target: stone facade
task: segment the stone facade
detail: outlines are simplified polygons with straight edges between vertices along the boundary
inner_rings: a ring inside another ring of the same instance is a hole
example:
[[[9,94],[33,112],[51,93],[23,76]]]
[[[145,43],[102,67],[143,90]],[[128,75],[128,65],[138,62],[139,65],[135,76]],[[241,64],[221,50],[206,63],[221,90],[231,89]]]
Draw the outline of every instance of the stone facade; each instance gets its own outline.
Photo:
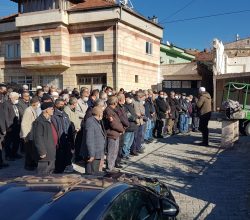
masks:
[[[99,88],[103,85],[108,85],[117,89],[122,87],[127,90],[140,88],[145,89],[150,88],[159,82],[160,50],[160,41],[162,37],[163,31],[161,27],[154,23],[129,10],[118,5],[107,8],[96,8],[89,10],[72,10],[64,11],[55,9],[21,14],[14,19],[3,22],[2,27],[0,22],[0,80],[7,82],[16,82],[20,84],[29,84],[30,89],[35,89],[36,86],[46,84],[54,84],[59,87],[64,87],[79,88],[83,86],[87,86],[91,88]],[[13,57],[11,46],[8,49],[8,44],[16,47]],[[6,31],[6,24],[11,27]],[[45,38],[49,38],[48,43]]]

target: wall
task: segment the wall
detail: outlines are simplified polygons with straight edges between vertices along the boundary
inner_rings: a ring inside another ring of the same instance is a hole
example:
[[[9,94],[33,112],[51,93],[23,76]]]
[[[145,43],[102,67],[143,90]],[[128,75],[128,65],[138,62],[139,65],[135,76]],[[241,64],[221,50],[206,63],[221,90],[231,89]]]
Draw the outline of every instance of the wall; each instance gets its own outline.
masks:
[[[227,73],[235,73],[250,72],[250,56],[248,57],[239,57],[227,58],[226,74]]]

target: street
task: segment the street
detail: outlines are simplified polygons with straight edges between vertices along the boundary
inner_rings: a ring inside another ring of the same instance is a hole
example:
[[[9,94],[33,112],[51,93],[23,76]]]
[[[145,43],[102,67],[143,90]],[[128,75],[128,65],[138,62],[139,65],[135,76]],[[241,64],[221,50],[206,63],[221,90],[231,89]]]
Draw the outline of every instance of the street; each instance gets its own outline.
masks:
[[[180,207],[180,213],[177,219],[217,219],[221,220],[228,219],[240,219],[238,220],[250,219],[250,145],[249,138],[245,137],[241,137],[240,141],[233,148],[225,149],[219,147],[220,139],[220,128],[221,124],[218,122],[210,122],[210,147],[204,147],[199,146],[193,143],[200,140],[200,133],[191,133],[191,135],[179,135],[162,139],[147,146],[145,154],[132,158],[130,163],[124,169],[124,171],[140,174],[152,177],[156,177],[165,182],[172,190],[177,202]],[[0,179],[14,177],[22,175],[34,175],[34,172],[25,171],[23,168],[23,161],[20,160],[12,163],[10,167],[1,171]]]

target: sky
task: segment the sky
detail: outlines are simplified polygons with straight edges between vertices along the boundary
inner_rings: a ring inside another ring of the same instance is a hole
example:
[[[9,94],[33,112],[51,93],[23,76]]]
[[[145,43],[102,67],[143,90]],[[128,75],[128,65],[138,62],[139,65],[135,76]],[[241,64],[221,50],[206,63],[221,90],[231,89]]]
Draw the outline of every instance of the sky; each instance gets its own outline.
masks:
[[[233,42],[236,38],[236,34],[240,34],[240,38],[250,37],[250,24],[249,26],[250,18],[250,0],[143,0],[131,0],[135,10],[139,12],[146,17],[152,17],[153,15],[157,16],[160,23],[164,28],[164,42],[168,41],[176,46],[183,48],[189,48],[202,50],[206,48],[211,48],[213,39],[217,38],[224,42]],[[17,12],[17,8],[16,4],[8,0],[0,0],[0,17]],[[176,22],[176,20],[180,20],[190,18],[211,15],[232,12],[242,11],[245,10],[249,10],[248,12],[241,13],[193,20],[181,22]]]

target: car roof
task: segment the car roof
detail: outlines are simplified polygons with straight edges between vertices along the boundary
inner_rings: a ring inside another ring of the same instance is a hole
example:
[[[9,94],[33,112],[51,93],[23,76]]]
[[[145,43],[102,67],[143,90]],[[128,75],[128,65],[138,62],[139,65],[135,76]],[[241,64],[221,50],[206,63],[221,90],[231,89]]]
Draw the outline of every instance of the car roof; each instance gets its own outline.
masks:
[[[61,175],[40,176],[26,176],[0,183],[0,202],[1,220],[8,219],[40,219],[75,219],[80,212],[104,190],[112,190],[117,184],[124,185],[123,189],[133,186],[139,186],[149,190],[150,189],[156,193],[160,183],[155,179],[146,178],[124,173],[119,173],[117,174],[110,174],[102,176]],[[13,214],[13,210],[15,210],[14,216]]]

